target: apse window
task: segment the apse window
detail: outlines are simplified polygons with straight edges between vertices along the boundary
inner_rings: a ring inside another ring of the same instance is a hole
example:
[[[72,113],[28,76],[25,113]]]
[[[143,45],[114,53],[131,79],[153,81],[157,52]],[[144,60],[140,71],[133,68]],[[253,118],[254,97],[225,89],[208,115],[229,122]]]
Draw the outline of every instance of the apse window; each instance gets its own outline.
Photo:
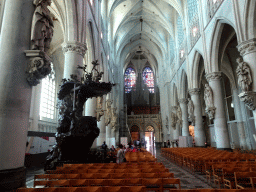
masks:
[[[133,68],[130,67],[126,69],[124,76],[125,89],[125,93],[130,93],[132,91],[133,87],[135,87],[136,80],[136,76],[135,71]]]
[[[46,78],[43,79],[41,83],[42,85],[41,93],[40,108],[40,120],[49,119],[56,119],[54,118],[55,104],[55,89],[56,91],[55,82],[55,73],[52,69],[51,75],[50,73]],[[53,70],[53,67],[52,68]]]
[[[144,82],[147,86],[150,93],[154,93],[154,77],[152,69],[149,67],[145,67],[143,71],[143,78]]]

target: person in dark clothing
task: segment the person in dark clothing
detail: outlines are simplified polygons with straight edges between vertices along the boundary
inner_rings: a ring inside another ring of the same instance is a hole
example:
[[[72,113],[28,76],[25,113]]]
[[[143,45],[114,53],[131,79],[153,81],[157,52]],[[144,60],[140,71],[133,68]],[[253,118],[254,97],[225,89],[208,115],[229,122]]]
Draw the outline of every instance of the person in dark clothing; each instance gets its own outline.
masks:
[[[107,147],[108,147],[105,142],[106,141],[104,141],[101,147],[104,151],[103,152],[104,162],[107,156]]]
[[[168,148],[170,148],[170,141],[168,139],[167,144]]]
[[[101,147],[103,149],[106,151],[107,150],[107,146],[105,142],[106,141],[104,141]]]

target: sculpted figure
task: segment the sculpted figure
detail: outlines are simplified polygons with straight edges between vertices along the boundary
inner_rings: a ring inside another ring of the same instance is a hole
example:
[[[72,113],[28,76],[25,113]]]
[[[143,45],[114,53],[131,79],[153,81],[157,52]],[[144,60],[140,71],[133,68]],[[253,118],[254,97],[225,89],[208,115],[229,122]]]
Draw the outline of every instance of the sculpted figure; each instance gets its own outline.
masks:
[[[251,71],[249,65],[245,62],[243,60],[240,56],[239,58],[237,58],[238,67],[237,67],[236,71],[238,79],[238,83],[241,88],[242,92],[250,91],[250,87],[252,83]]]
[[[104,114],[104,110],[102,109],[103,97],[102,95],[101,97],[97,97],[97,101],[96,114],[96,118],[99,123],[101,116],[105,115]]]
[[[182,113],[180,105],[178,105],[177,111],[177,115],[178,121],[182,121]]]
[[[205,84],[204,97],[205,102],[206,106],[206,110],[210,108],[214,108],[213,99],[213,93],[211,87],[210,88],[209,84]]]
[[[31,32],[32,48],[34,50],[40,50],[46,52],[47,52],[50,47],[50,43],[52,39],[53,33],[53,22],[51,18],[50,17],[50,12],[48,8],[46,7],[51,5],[51,0],[34,0],[34,5],[35,3],[36,7],[33,17],[32,24],[32,34]]]
[[[117,118],[116,109],[118,108],[112,108],[112,113],[111,124],[112,128],[115,128],[117,122]]]
[[[193,102],[189,97],[188,99],[188,113],[189,117],[187,118],[192,119],[193,119],[194,115],[194,107]]]
[[[177,119],[176,114],[173,112],[171,112],[171,125],[175,130]]]
[[[105,126],[106,126],[110,123],[111,119],[111,105],[113,101],[110,99],[109,98],[106,102],[106,111],[105,122]]]
[[[103,97],[97,97],[97,107],[98,109],[102,109]]]

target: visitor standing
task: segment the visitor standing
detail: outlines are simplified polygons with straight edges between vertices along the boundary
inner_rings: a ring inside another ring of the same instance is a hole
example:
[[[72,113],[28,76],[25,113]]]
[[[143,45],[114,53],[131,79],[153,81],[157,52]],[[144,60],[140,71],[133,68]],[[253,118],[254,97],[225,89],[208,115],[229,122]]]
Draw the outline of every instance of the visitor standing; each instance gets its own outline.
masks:
[[[117,153],[117,158],[116,162],[119,164],[123,162],[124,162],[125,154],[123,147],[122,143],[121,145],[120,143],[119,148],[120,148]]]

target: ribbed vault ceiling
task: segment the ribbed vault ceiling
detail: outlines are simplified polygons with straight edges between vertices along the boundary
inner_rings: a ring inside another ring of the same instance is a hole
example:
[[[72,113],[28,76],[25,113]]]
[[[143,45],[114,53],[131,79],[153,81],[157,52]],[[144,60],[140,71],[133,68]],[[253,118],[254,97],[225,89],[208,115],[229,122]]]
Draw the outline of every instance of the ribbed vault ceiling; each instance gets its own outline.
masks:
[[[152,54],[158,60],[161,58],[167,60],[170,58],[170,41],[174,41],[176,34],[176,23],[178,15],[183,19],[183,0],[108,0],[108,11],[107,15],[108,21],[109,39],[111,42],[111,46],[115,53],[115,56],[125,57],[129,54],[139,49],[139,47],[147,53],[145,54]]]

